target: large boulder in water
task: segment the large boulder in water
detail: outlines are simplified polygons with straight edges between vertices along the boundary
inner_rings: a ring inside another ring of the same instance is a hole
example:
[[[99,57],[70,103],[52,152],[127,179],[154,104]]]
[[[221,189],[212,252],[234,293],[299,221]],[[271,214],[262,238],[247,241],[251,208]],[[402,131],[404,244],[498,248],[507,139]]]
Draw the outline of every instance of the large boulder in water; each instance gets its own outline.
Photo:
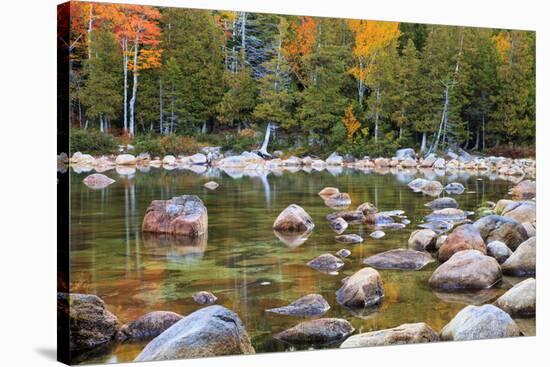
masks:
[[[348,348],[363,347],[380,346],[406,344],[426,343],[439,341],[439,337],[437,333],[425,323],[416,323],[412,324],[403,324],[394,328],[374,331],[351,336],[343,342],[339,348]]]
[[[203,308],[187,316],[173,325],[149,343],[133,361],[150,361],[230,355],[241,354],[254,354],[255,352],[242,322],[237,314],[224,307],[216,305]]]
[[[94,295],[73,293],[57,293],[57,305],[58,319],[68,320],[69,326],[70,344],[69,348],[73,352],[85,351],[109,342],[115,337],[120,327],[117,317],[108,311],[103,300]]]
[[[511,190],[510,188],[510,193],[514,198],[522,200],[531,199],[535,197],[536,193],[536,182],[531,180],[525,180],[514,186]]]
[[[314,223],[312,219],[309,215],[304,209],[299,206],[295,204],[291,204],[291,205],[281,212],[274,222],[273,227],[274,230],[282,232],[308,232],[314,229]]]
[[[519,276],[533,276],[536,272],[536,237],[531,237],[520,245],[517,248],[514,252],[502,265],[502,269],[504,274]]]
[[[468,306],[463,309],[441,330],[440,335],[441,340],[453,340],[457,341],[464,340],[474,340],[498,338],[520,336],[520,331],[517,325],[507,313],[495,306],[488,304],[481,306]]]
[[[303,322],[291,328],[279,333],[274,336],[277,339],[294,344],[322,344],[340,341],[345,339],[354,332],[353,326],[347,321],[343,319],[331,318],[323,318],[304,322]]]
[[[496,215],[489,215],[477,220],[473,225],[477,227],[482,237],[486,243],[494,241],[500,241],[505,243],[510,249],[514,250],[523,242],[528,238],[527,232],[521,223],[520,223],[514,219]]]
[[[116,181],[104,175],[99,173],[95,173],[88,176],[83,180],[83,183],[88,187],[94,189],[102,189],[110,185]]]
[[[491,241],[487,246],[487,255],[488,255],[494,258],[501,264],[507,260],[512,254],[513,252],[506,245],[506,244],[500,241]]]
[[[365,259],[362,263],[378,269],[390,269],[413,270],[417,270],[421,269],[429,263],[434,261],[434,260],[429,253],[422,251],[418,251],[407,249],[394,249],[371,256]]]
[[[447,237],[445,241],[439,249],[438,258],[441,262],[445,262],[454,254],[460,251],[472,249],[477,250],[486,255],[486,246],[477,228],[470,224],[465,224],[455,228]]]
[[[384,295],[384,290],[382,280],[379,273],[375,269],[366,267],[353,274],[344,281],[342,286],[336,293],[336,299],[339,304],[349,308],[362,308],[376,305],[382,302]]]
[[[494,258],[487,256],[476,250],[465,250],[456,253],[447,261],[438,267],[434,272],[429,279],[429,283],[433,288],[450,289],[484,289],[489,288],[502,279],[502,274],[501,269],[498,263]]]
[[[509,314],[513,316],[522,316],[522,317],[535,315],[536,311],[536,280],[533,278],[529,278],[515,285],[495,301],[495,305]]]
[[[330,305],[328,303],[321,295],[317,294],[310,294],[300,298],[286,306],[271,309],[267,309],[266,312],[277,313],[277,314],[294,316],[303,317],[310,317],[317,316],[321,315],[325,313],[330,309]]]
[[[416,230],[412,232],[408,240],[408,247],[415,250],[420,251],[434,251],[436,243],[437,235],[433,230],[429,229],[419,229],[421,230]]]
[[[153,200],[147,209],[143,220],[142,231],[147,232],[162,233],[195,237],[201,236],[207,232],[208,222],[207,210],[200,198],[194,195],[184,195],[168,200]]]
[[[120,340],[130,340],[135,341],[153,339],[177,322],[181,320],[183,317],[176,313],[168,311],[153,311],[142,316],[132,322],[121,327],[117,339]]]

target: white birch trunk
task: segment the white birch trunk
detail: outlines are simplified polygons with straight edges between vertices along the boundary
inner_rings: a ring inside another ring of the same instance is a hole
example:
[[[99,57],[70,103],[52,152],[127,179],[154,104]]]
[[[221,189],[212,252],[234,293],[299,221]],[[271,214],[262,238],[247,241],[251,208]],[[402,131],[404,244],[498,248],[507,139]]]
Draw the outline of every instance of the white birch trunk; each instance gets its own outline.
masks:
[[[138,45],[138,39],[136,36],[135,41],[134,48],[133,71],[133,79],[132,92],[132,96],[130,100],[130,112],[129,131],[129,135],[133,137],[135,133],[135,104],[137,91],[138,75],[138,54],[139,50]]]
[[[163,130],[163,93],[162,82],[162,78],[159,78],[159,131],[162,135],[164,133]]]
[[[128,46],[127,39],[123,37],[122,44],[123,54],[124,76],[124,111],[123,124],[124,132],[127,133],[128,131],[128,113],[127,109],[128,105],[128,90],[127,92],[128,86]]]

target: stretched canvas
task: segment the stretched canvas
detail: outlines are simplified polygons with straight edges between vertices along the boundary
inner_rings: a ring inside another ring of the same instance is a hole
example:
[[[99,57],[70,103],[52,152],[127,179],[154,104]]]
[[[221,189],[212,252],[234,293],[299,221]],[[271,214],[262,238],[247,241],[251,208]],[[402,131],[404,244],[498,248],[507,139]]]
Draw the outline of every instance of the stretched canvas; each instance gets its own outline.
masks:
[[[529,31],[337,18],[72,1],[58,6],[58,359],[66,364],[94,364],[193,358],[215,356],[529,336],[535,334],[536,195],[535,32]]]

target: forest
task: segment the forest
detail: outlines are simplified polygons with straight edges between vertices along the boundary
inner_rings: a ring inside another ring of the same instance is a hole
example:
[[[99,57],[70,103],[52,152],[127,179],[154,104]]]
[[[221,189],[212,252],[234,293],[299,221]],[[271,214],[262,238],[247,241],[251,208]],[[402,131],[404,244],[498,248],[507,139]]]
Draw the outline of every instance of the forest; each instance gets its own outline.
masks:
[[[202,146],[215,145],[237,152],[256,149],[268,153],[262,143],[266,134],[271,136],[269,150],[280,149],[293,154],[325,156],[334,151],[358,157],[390,155],[399,147],[412,147],[424,153],[460,148],[490,154],[507,154],[516,150],[525,155],[534,155],[535,135],[535,33],[527,31],[254,13],[155,7],[138,5],[71,2],[58,8],[60,17],[69,17],[69,31],[61,29],[59,35],[68,34],[70,38],[58,40],[58,47],[66,47],[70,65],[70,103],[71,149],[94,154],[113,154],[119,144],[132,144],[136,150],[157,154],[175,154],[192,152]]]

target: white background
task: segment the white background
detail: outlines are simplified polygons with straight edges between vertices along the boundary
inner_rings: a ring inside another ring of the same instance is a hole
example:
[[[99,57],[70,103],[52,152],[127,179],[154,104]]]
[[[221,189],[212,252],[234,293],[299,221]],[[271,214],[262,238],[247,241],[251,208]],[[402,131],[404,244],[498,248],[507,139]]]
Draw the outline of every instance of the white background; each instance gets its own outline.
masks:
[[[56,364],[56,181],[54,157],[56,153],[56,0],[19,1],[13,0],[0,2],[0,143],[2,168],[0,198],[0,312],[0,366],[48,366]],[[347,350],[267,354],[244,357],[228,357],[153,363],[148,366],[220,366],[228,367],[267,366],[337,366],[350,365],[385,366],[403,363],[409,366],[523,366],[548,365],[550,345],[548,316],[550,312],[548,298],[549,278],[548,222],[543,213],[549,206],[545,186],[550,184],[547,172],[549,138],[547,125],[549,117],[550,21],[546,1],[516,0],[512,1],[462,0],[449,1],[395,0],[330,1],[292,0],[255,1],[251,0],[135,0],[139,3],[159,5],[224,9],[415,22],[528,29],[537,31],[537,107],[538,223],[538,294],[537,337],[502,340],[417,345]]]

